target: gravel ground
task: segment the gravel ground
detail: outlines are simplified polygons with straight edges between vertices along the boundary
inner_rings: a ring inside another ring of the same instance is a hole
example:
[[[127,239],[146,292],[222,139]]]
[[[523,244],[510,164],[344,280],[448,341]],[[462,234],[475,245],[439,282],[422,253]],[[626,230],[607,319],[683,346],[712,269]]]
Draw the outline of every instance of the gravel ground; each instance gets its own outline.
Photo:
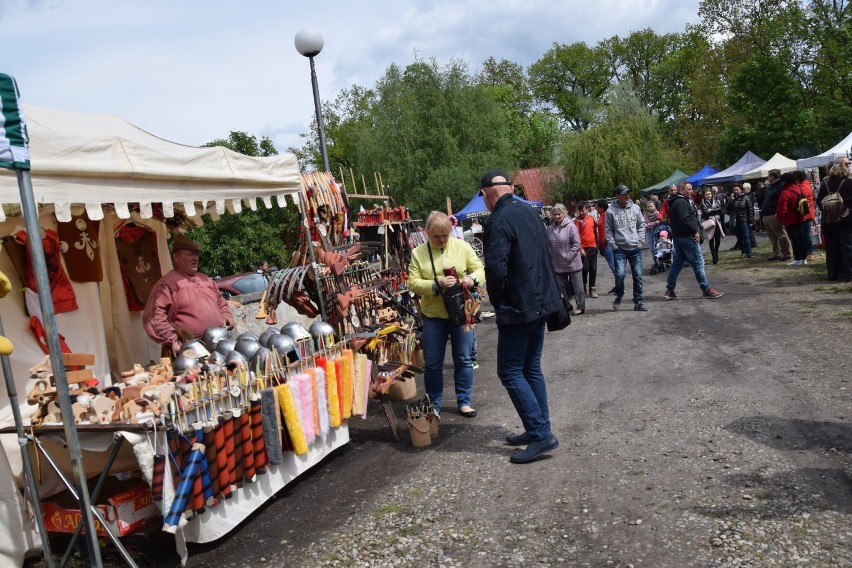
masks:
[[[551,456],[526,465],[509,464],[505,435],[518,432],[521,424],[495,374],[496,330],[492,318],[478,327],[480,368],[476,372],[474,400],[480,416],[469,420],[456,414],[449,371],[440,436],[429,448],[416,450],[405,440],[395,444],[377,404],[371,403],[369,419],[351,422],[352,442],[284,491],[231,535],[211,545],[191,545],[189,567],[295,566],[318,567],[433,566],[437,567],[550,566],[852,566],[852,439],[848,340],[852,318],[852,286],[825,283],[821,258],[808,267],[792,268],[763,261],[768,251],[763,243],[751,262],[726,251],[719,265],[708,268],[712,284],[726,293],[719,301],[704,301],[690,271],[681,273],[678,302],[663,302],[664,275],[645,276],[647,313],[611,309],[612,295],[588,300],[587,314],[575,318],[569,329],[547,337],[543,362],[548,379],[552,425],[561,445]],[[608,291],[613,278],[602,264],[598,290]]]

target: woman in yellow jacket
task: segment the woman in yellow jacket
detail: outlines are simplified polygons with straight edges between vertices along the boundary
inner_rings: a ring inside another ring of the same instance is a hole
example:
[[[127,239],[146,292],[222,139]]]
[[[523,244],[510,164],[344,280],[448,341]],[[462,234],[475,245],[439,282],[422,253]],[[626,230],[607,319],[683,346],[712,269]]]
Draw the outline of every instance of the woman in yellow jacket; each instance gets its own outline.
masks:
[[[441,408],[443,388],[443,369],[447,340],[451,339],[457,405],[462,416],[473,418],[478,412],[471,407],[471,393],[473,381],[473,369],[472,350],[474,334],[473,327],[465,332],[465,325],[452,325],[444,305],[442,292],[460,282],[455,276],[446,275],[445,271],[454,268],[464,287],[473,288],[484,284],[484,266],[470,245],[463,240],[450,237],[453,227],[450,218],[444,213],[433,211],[427,219],[425,230],[428,241],[414,248],[409,270],[409,288],[421,297],[421,311],[423,318],[423,330],[421,338],[424,354],[425,368],[424,379],[426,391],[438,412]]]

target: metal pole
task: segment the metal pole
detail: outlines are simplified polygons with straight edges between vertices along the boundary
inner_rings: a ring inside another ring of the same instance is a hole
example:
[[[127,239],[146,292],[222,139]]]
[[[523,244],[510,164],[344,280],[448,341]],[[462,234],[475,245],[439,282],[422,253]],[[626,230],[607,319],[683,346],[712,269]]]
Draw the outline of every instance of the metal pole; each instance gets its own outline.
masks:
[[[300,191],[299,194],[301,206],[302,222],[304,226],[311,260],[311,265],[317,287],[317,292],[322,319],[322,321],[327,322],[327,314],[325,304],[323,297],[323,292],[320,286],[320,277],[313,244],[307,213],[308,209],[304,199],[303,192]]]
[[[324,171],[330,172],[330,168],[326,144],[321,108],[317,77],[315,72],[314,57],[309,57],[311,72],[311,77],[315,107],[321,154],[323,162]]]
[[[57,394],[57,398],[62,416],[69,457],[77,486],[83,527],[86,531],[86,538],[91,565],[96,568],[103,565],[92,515],[92,505],[86,483],[86,478],[76,426],[73,417],[68,385],[62,360],[45,258],[41,240],[37,209],[34,198],[29,171],[16,169],[25,226],[29,241],[29,251],[39,299]]]
[[[7,392],[12,410],[19,444],[22,455],[23,472],[30,498],[37,527],[42,540],[43,550],[45,561],[48,568],[53,568],[54,564],[47,531],[44,522],[40,507],[40,500],[31,463],[27,449],[28,439],[24,430],[20,409],[18,405],[16,388],[13,378],[11,365],[8,356],[2,355],[0,359],[5,380]],[[0,337],[5,335],[1,318],[0,320]]]

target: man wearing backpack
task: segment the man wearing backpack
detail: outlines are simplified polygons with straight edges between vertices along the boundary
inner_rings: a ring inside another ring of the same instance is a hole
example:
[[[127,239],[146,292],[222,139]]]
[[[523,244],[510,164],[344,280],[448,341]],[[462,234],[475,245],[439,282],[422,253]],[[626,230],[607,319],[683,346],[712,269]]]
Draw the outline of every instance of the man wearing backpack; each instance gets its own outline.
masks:
[[[798,175],[794,172],[787,172],[781,175],[781,180],[784,184],[779,197],[776,213],[777,218],[784,226],[790,238],[793,250],[793,260],[787,264],[790,266],[799,266],[806,265],[807,249],[805,241],[805,217],[807,213],[808,200],[805,192],[811,190],[798,182]]]
[[[825,242],[827,275],[828,280],[850,282],[852,278],[852,213],[852,178],[850,178],[850,159],[846,156],[840,156],[835,159],[827,177],[822,182],[815,202],[820,209],[822,220],[822,229]]]
[[[776,213],[779,198],[783,184],[780,179],[780,171],[776,169],[769,170],[767,181],[770,186],[766,189],[760,212],[763,224],[773,249],[772,255],[766,259],[772,261],[789,261],[792,257],[792,245],[784,227],[777,218]]]

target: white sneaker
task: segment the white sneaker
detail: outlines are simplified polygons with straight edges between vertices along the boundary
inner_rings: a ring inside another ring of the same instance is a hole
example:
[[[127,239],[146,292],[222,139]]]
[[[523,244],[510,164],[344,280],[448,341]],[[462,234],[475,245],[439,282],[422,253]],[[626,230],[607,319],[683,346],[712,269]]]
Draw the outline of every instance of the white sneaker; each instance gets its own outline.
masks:
[[[801,261],[797,260],[793,260],[789,262],[786,264],[789,266],[797,266],[801,265]]]
[[[804,259],[800,261],[800,265],[807,265],[808,263],[807,259]]]

